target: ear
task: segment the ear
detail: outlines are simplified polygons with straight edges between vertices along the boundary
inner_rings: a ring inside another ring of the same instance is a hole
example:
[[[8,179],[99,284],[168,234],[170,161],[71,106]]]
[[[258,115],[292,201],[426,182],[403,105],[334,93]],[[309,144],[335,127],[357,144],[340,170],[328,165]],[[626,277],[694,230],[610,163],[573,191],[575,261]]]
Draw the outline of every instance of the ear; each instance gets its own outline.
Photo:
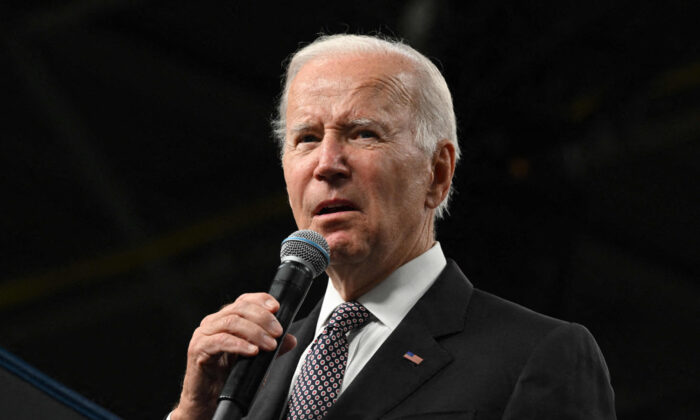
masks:
[[[439,142],[434,153],[431,163],[431,182],[428,188],[425,204],[428,208],[433,209],[437,208],[447,196],[450,188],[455,169],[455,148],[452,143],[445,139]]]

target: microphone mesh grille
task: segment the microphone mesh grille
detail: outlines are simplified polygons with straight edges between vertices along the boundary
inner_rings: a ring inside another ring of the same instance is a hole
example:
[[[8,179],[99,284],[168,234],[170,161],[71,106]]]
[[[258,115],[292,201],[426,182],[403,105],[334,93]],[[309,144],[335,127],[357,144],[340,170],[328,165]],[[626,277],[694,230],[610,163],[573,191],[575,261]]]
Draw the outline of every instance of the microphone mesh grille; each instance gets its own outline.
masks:
[[[318,276],[328,266],[329,262],[330,249],[326,241],[323,236],[316,232],[311,230],[300,230],[293,233],[283,241],[280,253],[280,256],[283,262],[286,257],[292,256],[303,260],[313,270],[313,277]],[[321,250],[325,250],[325,255]]]

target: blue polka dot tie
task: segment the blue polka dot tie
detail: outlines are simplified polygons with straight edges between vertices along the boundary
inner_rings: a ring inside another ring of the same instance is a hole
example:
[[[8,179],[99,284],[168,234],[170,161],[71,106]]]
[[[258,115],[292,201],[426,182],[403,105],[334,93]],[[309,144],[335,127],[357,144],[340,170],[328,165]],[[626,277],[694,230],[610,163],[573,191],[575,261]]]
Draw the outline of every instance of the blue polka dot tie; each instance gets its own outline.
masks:
[[[352,301],[341,304],[333,312],[327,324],[316,339],[307,355],[292,391],[288,407],[288,420],[314,420],[323,418],[329,409],[337,400],[345,372],[348,355],[348,348],[347,333],[354,329],[359,328],[369,320],[370,314],[366,308],[357,302]]]

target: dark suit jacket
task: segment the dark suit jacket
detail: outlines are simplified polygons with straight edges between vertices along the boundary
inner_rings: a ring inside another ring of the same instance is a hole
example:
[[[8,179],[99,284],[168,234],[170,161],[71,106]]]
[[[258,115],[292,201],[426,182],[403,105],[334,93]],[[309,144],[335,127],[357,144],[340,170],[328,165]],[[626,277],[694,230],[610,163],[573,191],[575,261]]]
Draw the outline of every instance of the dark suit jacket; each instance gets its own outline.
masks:
[[[614,398],[605,361],[591,334],[582,326],[550,318],[474,288],[453,261],[449,262],[434,284],[412,309],[345,391],[327,414],[327,419],[615,419]],[[279,419],[284,409],[292,376],[302,352],[313,339],[320,305],[307,318],[294,324],[290,330],[298,339],[298,347],[276,359],[246,418],[250,420]],[[417,365],[402,357],[408,350],[422,357],[424,362]]]

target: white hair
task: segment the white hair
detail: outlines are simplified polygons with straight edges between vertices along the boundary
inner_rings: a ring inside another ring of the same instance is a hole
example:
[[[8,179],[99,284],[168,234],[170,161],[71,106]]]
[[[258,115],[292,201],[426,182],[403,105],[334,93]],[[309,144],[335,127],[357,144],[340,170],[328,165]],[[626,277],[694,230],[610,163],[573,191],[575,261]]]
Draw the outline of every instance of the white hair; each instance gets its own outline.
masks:
[[[284,85],[279,103],[277,118],[272,122],[274,134],[279,144],[281,154],[284,153],[286,134],[286,112],[289,88],[294,78],[305,64],[317,58],[337,56],[346,54],[371,53],[396,54],[407,59],[414,64],[412,71],[416,79],[415,104],[415,140],[417,145],[430,156],[433,155],[440,140],[446,139],[454,145],[456,162],[460,159],[460,152],[456,129],[456,123],[451,94],[444,78],[436,66],[426,57],[408,45],[398,40],[378,38],[374,36],[338,34],[321,36],[292,55],[286,70],[283,81]],[[436,210],[436,218],[440,220],[445,214],[454,188],[450,187],[448,194]]]

